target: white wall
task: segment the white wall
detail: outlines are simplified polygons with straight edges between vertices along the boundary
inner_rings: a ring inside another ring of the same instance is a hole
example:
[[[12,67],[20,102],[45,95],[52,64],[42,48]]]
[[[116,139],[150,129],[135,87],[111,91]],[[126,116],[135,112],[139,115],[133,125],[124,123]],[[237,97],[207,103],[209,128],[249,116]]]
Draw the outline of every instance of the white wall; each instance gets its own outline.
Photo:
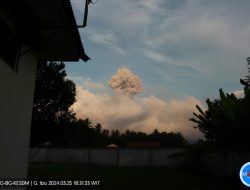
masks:
[[[179,168],[184,166],[185,157],[176,158],[170,156],[185,151],[184,149],[128,149],[124,148],[114,149],[78,149],[65,149],[41,149],[39,150],[35,149],[30,149],[33,156],[29,161],[36,162],[48,162],[63,163],[82,164],[97,165],[108,166],[131,167],[160,167]]]
[[[35,79],[37,64],[37,57],[30,52],[23,56],[20,60],[17,73],[1,60],[0,61],[0,178],[26,178],[27,174],[28,160],[29,149],[30,131],[32,113],[33,97],[34,93]]]

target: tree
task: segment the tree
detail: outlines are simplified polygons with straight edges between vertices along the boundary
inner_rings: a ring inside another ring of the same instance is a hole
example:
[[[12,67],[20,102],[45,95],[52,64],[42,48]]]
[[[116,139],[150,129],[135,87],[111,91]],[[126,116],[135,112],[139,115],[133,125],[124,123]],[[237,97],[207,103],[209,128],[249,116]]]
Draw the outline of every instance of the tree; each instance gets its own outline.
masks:
[[[96,132],[99,136],[101,133],[102,127],[100,123],[97,123],[95,127],[96,131]]]
[[[96,140],[96,132],[94,128],[92,127],[91,122],[88,118],[83,120],[81,119],[79,119],[75,121],[69,126],[65,128],[66,134],[67,143],[68,147],[86,147],[93,146]]]
[[[227,148],[240,149],[238,148],[246,149],[250,147],[250,145],[247,139],[249,139],[248,135],[250,134],[250,87],[250,75],[249,76],[244,80],[240,80],[244,87],[244,98],[236,98],[234,94],[225,94],[220,88],[220,99],[214,100],[212,101],[209,99],[206,101],[208,109],[204,112],[197,104],[198,113],[193,113],[195,117],[190,119],[198,125],[194,128],[198,128],[204,135],[207,141],[208,142],[220,148]],[[250,59],[248,57],[248,64],[249,66]],[[250,68],[249,70],[249,75],[250,73]]]
[[[200,114],[193,113],[196,118],[191,118],[190,120],[198,124],[198,127],[201,132],[204,133],[206,139],[210,142],[225,147],[232,143],[232,139],[234,139],[235,132],[237,131],[237,127],[239,118],[240,108],[241,110],[240,102],[233,94],[229,95],[229,94],[225,95],[221,88],[220,91],[220,99],[212,101],[208,98],[206,102],[207,104],[208,110],[204,112],[202,110],[198,105],[196,106]]]
[[[75,113],[69,108],[76,100],[76,88],[74,83],[70,80],[66,78],[65,66],[63,62],[41,62],[38,66],[38,72],[37,70],[35,93],[34,98],[33,111],[31,133],[31,146],[37,145],[48,141],[56,144],[65,143],[64,132],[64,128],[72,123],[75,119]]]
[[[154,129],[154,130],[150,135],[149,133],[148,139],[152,141],[159,141],[161,145],[161,146],[166,147],[178,147],[185,146],[187,143],[186,139],[181,135],[183,134],[176,132],[178,133],[170,132],[171,133],[164,132],[160,132],[156,129]]]
[[[248,67],[248,75],[244,78],[246,79],[240,79],[241,84],[248,88],[250,87],[250,67]],[[249,57],[245,60],[247,61],[247,65],[250,66],[250,57]]]

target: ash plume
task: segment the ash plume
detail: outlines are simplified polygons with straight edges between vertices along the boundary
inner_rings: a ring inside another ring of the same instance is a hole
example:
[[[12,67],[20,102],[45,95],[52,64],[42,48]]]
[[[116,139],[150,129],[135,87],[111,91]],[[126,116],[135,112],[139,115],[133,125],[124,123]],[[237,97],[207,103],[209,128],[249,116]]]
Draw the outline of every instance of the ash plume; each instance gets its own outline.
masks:
[[[136,75],[127,68],[120,68],[115,75],[114,74],[109,82],[109,86],[117,93],[121,93],[130,97],[132,97],[142,91],[142,83],[138,76]]]

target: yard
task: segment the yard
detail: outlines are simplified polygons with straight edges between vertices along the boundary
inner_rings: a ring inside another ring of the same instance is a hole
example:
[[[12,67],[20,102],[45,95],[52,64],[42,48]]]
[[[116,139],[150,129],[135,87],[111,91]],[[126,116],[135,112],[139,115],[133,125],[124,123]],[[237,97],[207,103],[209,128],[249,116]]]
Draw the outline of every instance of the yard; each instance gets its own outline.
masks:
[[[194,173],[189,171],[179,170],[172,170],[165,168],[126,168],[91,166],[81,165],[46,163],[29,163],[29,179],[41,179],[76,180],[96,180],[100,181],[100,186],[79,186],[82,187],[77,189],[101,189],[118,190],[138,189],[149,190],[153,189],[186,190],[227,190],[233,188],[225,182],[225,181],[208,176]],[[74,186],[62,187],[62,186],[57,188],[53,187],[53,189],[69,189]],[[42,189],[49,189],[46,187]],[[31,187],[27,189],[32,189]]]

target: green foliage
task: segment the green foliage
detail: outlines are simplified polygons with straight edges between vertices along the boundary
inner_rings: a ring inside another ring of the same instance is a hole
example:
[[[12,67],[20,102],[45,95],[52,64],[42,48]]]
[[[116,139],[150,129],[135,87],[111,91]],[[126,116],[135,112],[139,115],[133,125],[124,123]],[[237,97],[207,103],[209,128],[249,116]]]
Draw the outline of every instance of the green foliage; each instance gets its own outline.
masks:
[[[244,84],[244,86],[249,88],[250,87],[250,67],[248,67],[248,72],[249,76],[248,74],[243,81],[242,78],[240,81],[243,86]],[[245,60],[247,61],[247,65],[250,66],[250,57],[249,57]]]
[[[69,142],[68,146],[73,147],[105,147],[109,144],[115,144],[121,147],[126,147],[127,142],[134,141],[138,142],[151,141],[159,141],[162,147],[184,147],[187,143],[184,137],[180,133],[176,133],[170,132],[171,133],[161,132],[148,134],[144,132],[138,132],[127,130],[123,133],[121,133],[117,130],[111,130],[111,133],[109,130],[105,129],[102,130],[101,124],[97,124],[95,127],[87,126],[85,120],[78,120],[75,126],[68,129],[67,133],[68,137],[68,142]]]
[[[241,82],[244,86],[244,98],[236,98],[234,94],[225,94],[221,88],[219,91],[220,99],[214,100],[207,99],[206,103],[207,105],[207,110],[203,111],[197,104],[198,113],[193,113],[195,117],[190,119],[192,121],[198,125],[194,127],[199,129],[204,135],[207,141],[221,148],[246,148],[250,147],[250,145],[248,141],[250,132],[250,90],[249,86],[250,82],[249,77],[244,80],[241,80]]]
[[[67,146],[72,147],[76,147],[91,146],[92,144],[95,140],[95,130],[92,126],[92,124],[91,122],[88,118],[84,120],[80,119],[76,121],[69,126],[67,126],[65,131],[67,142]]]
[[[53,142],[66,143],[63,134],[64,132],[63,127],[67,126],[75,120],[75,116],[74,111],[70,110],[70,106],[75,102],[76,90],[75,84],[70,80],[66,78],[65,65],[61,62],[41,62],[38,66],[34,99],[33,110],[32,124],[31,133],[31,146],[39,144],[46,141]]]

